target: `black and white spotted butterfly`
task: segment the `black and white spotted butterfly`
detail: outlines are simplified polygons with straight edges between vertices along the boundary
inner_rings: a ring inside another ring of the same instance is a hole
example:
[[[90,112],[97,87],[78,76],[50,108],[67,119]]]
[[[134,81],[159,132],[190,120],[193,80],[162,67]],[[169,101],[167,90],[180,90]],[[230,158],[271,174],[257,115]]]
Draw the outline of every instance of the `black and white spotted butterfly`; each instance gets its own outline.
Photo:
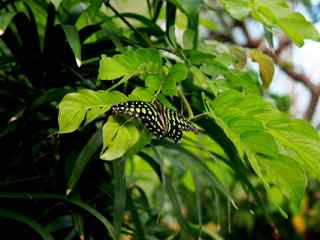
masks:
[[[150,132],[159,138],[167,137],[173,139],[177,143],[182,137],[183,131],[190,131],[197,132],[197,129],[193,127],[190,121],[186,119],[181,116],[176,112],[170,109],[165,107],[158,102],[150,103],[142,101],[129,101],[124,103],[112,106],[112,114],[117,115],[125,115],[140,119]]]

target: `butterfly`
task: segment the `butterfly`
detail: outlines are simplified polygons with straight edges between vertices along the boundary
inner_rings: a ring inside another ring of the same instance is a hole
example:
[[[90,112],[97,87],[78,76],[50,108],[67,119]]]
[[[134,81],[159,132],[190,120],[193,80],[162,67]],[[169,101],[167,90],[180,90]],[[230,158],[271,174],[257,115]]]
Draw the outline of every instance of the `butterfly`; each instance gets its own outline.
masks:
[[[152,103],[141,101],[130,101],[123,103],[112,106],[111,110],[113,115],[124,115],[139,119],[150,132],[159,138],[167,137],[172,139],[176,143],[181,139],[184,131],[190,131],[197,132],[197,129],[192,126],[191,122],[180,115],[177,112],[163,106],[160,102],[156,101]]]

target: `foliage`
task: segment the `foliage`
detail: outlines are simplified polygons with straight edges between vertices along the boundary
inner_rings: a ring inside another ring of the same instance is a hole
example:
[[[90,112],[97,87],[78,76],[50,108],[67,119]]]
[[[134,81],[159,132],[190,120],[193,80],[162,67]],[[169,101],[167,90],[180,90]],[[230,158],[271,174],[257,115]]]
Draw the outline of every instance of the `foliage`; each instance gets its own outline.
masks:
[[[123,237],[142,239],[210,239],[238,238],[240,233],[253,239],[269,239],[273,236],[278,235],[293,239],[291,228],[299,229],[299,223],[306,199],[306,189],[311,178],[310,189],[318,184],[320,176],[320,136],[308,122],[296,119],[281,111],[264,96],[273,78],[274,60],[262,51],[202,37],[199,27],[215,28],[218,23],[203,19],[202,13],[212,14],[221,19],[225,15],[238,22],[250,17],[264,25],[267,39],[272,43],[272,31],[280,29],[300,47],[306,39],[320,41],[320,35],[314,26],[299,13],[293,11],[286,0],[261,1],[223,0],[210,4],[200,0],[139,1],[148,13],[121,10],[116,1],[31,1],[8,1],[1,4],[0,27],[1,47],[0,60],[1,108],[2,116],[1,121],[0,144],[4,154],[1,165],[0,202],[0,225],[14,237],[54,239],[119,239]],[[157,100],[164,106],[185,116],[199,129],[199,133],[185,132],[181,141],[177,144],[167,139],[158,139],[147,131],[141,122],[124,116],[113,116],[110,110],[113,105],[134,100],[150,102]],[[256,61],[259,66],[259,74],[250,69],[247,61]],[[320,222],[320,218],[314,218],[311,227]],[[179,21],[186,22],[181,29]]]

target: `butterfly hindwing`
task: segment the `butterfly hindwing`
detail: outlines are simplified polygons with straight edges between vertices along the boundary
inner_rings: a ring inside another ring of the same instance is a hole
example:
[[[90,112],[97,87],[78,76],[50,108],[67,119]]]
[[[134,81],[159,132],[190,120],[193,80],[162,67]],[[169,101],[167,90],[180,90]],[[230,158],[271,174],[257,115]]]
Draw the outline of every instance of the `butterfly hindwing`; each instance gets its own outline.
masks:
[[[180,115],[176,112],[169,109],[168,108],[167,113],[172,128],[176,128],[183,131],[193,131],[196,129],[192,126],[191,122]]]

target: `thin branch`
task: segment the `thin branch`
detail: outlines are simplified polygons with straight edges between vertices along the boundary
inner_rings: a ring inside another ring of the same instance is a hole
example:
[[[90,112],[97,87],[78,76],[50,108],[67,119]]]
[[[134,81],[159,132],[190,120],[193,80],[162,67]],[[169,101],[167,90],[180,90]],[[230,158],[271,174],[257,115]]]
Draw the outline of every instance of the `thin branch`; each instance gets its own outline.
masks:
[[[281,53],[292,44],[288,38],[284,38],[280,40],[279,47],[274,51],[270,50],[264,43],[264,39],[262,38],[258,40],[253,40],[244,22],[239,22],[241,23],[236,24],[241,27],[245,36],[247,39],[247,43],[246,47],[251,48],[258,48],[271,57],[274,61],[281,69],[283,71],[292,79],[297,82],[301,83],[310,91],[311,97],[310,101],[309,101],[307,109],[304,115],[304,119],[311,121],[315,112],[319,100],[320,94],[320,85],[316,85],[308,76],[302,73],[297,72],[294,70],[295,68],[285,63],[281,58]]]

